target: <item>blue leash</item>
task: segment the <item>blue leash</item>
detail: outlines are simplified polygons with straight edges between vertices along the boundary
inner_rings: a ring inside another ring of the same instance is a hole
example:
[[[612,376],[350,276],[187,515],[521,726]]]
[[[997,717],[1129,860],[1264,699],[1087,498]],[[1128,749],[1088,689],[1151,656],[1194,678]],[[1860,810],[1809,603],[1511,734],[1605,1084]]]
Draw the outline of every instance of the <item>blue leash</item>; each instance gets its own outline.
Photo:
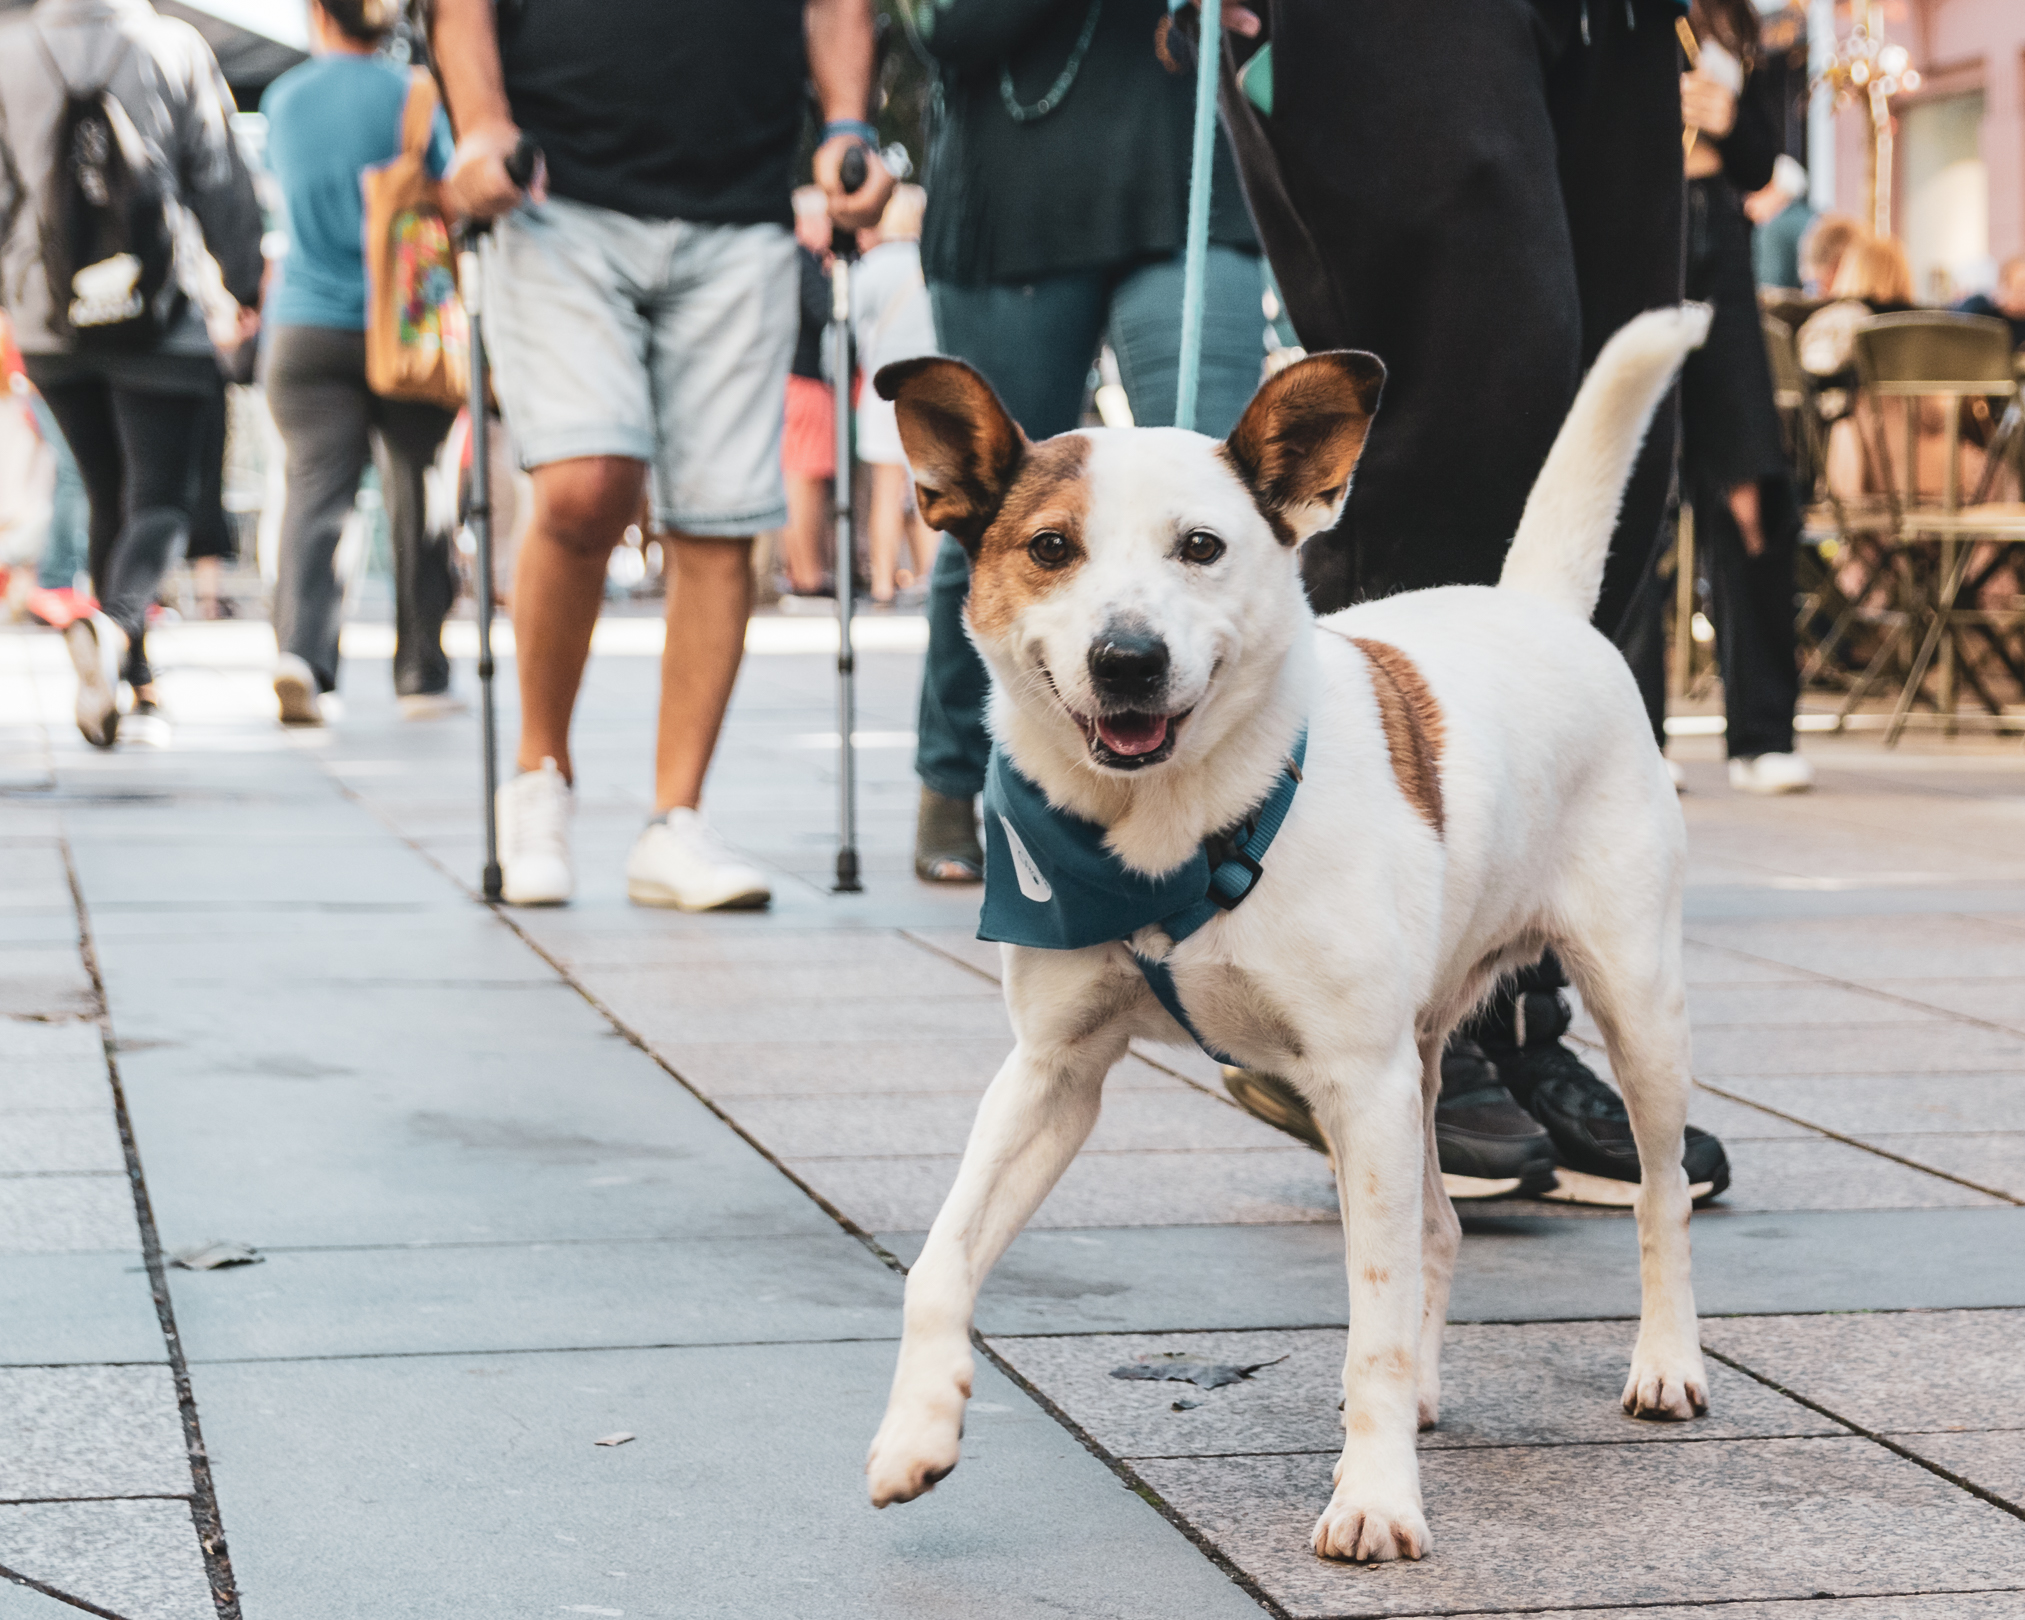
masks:
[[[1221,52],[1221,0],[1201,0],[1191,173],[1184,257],[1184,281],[1175,427],[1195,429],[1202,344],[1206,267],[1216,116],[1217,78]],[[1178,11],[1188,0],[1170,0],[1170,11]]]

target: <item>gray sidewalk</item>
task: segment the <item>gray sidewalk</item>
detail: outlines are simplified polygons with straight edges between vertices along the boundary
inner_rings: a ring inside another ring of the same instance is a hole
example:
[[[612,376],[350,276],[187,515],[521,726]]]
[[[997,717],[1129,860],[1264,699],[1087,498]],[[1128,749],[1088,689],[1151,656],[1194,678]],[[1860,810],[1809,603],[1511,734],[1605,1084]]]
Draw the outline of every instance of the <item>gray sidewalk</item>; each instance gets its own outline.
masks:
[[[268,723],[253,626],[162,637],[175,750],[91,755],[66,723],[69,684],[47,638],[0,634],[0,1570],[0,1616],[727,1616],[1392,1616],[1605,1610],[1649,1620],[1948,1620],[2025,1612],[2025,1363],[2025,756],[2012,746],[1811,740],[1823,790],[1770,804],[1730,796],[1710,741],[1689,742],[1696,1118],[1729,1144],[1737,1185],[1694,1229],[1715,1408],[1695,1426],[1636,1425],[1615,1409],[1636,1306],[1636,1245],[1627,1219],[1521,1203],[1474,1211],[1459,1268],[1442,1427],[1423,1440],[1434,1556],[1416,1566],[1359,1570],[1315,1561],[1305,1535],[1328,1492],[1344,1295],[1333,1193],[1322,1161],[1231,1108],[1200,1056],[1152,1048],[1120,1066],[1095,1138],[985,1291],[981,1375],[961,1468],[924,1502],[874,1515],[859,1474],[891,1370],[901,1277],[951,1176],[976,1098],[1009,1046],[992,951],[971,938],[976,895],[924,888],[909,875],[913,653],[863,656],[867,895],[832,897],[829,661],[808,650],[751,657],[711,790],[714,819],[779,874],[769,915],[695,918],[627,906],[619,866],[644,811],[654,664],[639,651],[595,659],[579,734],[578,904],[496,916],[477,904],[476,748],[469,722],[400,723],[382,659],[351,665],[342,727],[286,736]],[[1269,1368],[1214,1392],[1110,1377],[1137,1354],[1175,1350]],[[254,1246],[259,1265],[164,1270],[161,1257],[217,1238]]]

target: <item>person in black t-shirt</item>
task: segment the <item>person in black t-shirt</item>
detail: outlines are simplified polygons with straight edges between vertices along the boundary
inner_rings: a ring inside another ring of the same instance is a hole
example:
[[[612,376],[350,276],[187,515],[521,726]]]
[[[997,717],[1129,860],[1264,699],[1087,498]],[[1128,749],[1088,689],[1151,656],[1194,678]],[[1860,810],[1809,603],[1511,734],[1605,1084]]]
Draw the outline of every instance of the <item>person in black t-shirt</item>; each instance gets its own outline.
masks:
[[[876,221],[892,188],[864,121],[874,67],[872,0],[516,0],[436,0],[431,41],[459,142],[445,185],[460,213],[499,222],[487,241],[485,332],[507,421],[534,482],[536,517],[519,555],[513,598],[522,712],[518,776],[499,790],[500,856],[509,904],[563,903],[573,887],[567,828],[573,798],[568,728],[602,593],[607,558],[651,485],[653,514],[671,552],[653,817],[629,857],[626,889],[635,902],[699,910],[767,903],[766,876],[719,841],[696,807],[740,660],[751,592],[750,537],[786,521],[780,463],[785,387],[799,320],[790,195],[805,81],[813,79],[826,121],[814,168],[836,223],[854,228]],[[509,178],[504,165],[524,131],[546,159],[526,193]],[[850,195],[840,185],[841,160],[854,143],[868,148],[868,179]]]

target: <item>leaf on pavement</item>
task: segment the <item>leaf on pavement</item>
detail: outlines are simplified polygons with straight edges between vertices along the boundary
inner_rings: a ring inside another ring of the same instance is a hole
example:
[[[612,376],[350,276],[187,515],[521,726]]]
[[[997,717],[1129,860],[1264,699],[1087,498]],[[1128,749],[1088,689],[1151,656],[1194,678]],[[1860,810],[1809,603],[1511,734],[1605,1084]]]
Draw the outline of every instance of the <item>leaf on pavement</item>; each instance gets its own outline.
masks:
[[[634,1440],[637,1436],[631,1432],[619,1431],[597,1439],[593,1442],[596,1446],[612,1447],[619,1446]]]
[[[1287,1359],[1286,1355],[1267,1361],[1245,1365],[1236,1365],[1206,1362],[1182,1352],[1142,1354],[1132,1362],[1112,1369],[1111,1377],[1125,1380],[1172,1381],[1192,1383],[1203,1389],[1213,1389],[1247,1380],[1258,1371]]]
[[[220,1240],[215,1240],[207,1244],[173,1252],[170,1264],[183,1269],[202,1271],[244,1265],[263,1263],[264,1257],[248,1245]]]

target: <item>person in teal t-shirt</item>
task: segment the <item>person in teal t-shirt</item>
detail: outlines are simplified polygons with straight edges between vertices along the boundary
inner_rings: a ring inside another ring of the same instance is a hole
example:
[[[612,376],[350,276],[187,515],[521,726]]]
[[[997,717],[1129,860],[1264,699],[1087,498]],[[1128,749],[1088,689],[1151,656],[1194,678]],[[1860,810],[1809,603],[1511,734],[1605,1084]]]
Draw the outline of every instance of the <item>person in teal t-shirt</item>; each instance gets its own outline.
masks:
[[[336,683],[343,588],[332,567],[335,551],[369,453],[376,454],[394,556],[396,607],[395,687],[405,713],[418,719],[454,708],[440,630],[456,592],[450,535],[426,533],[423,476],[455,417],[437,406],[375,397],[366,385],[362,172],[396,156],[411,74],[375,54],[394,19],[394,0],[324,0],[309,7],[316,55],[270,84],[260,105],[269,122],[267,156],[281,192],[288,248],[266,306],[265,386],[286,450],[286,487],[275,612],[279,656],[273,680],[283,723],[321,724]],[[453,147],[439,108],[428,167],[440,175]]]

